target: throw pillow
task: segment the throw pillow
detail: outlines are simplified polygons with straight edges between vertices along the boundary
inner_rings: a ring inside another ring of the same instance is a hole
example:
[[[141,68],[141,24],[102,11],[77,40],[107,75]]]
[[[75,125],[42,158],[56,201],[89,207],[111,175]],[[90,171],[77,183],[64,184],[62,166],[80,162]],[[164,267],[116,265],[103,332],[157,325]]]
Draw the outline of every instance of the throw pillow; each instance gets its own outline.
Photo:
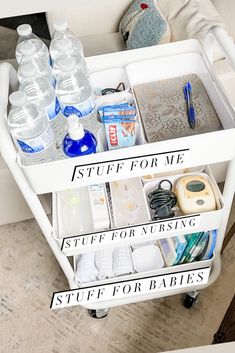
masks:
[[[169,25],[164,17],[156,0],[134,0],[124,15],[120,23],[119,30],[121,34],[126,45],[127,49],[133,49],[150,46],[158,44],[165,43],[170,41],[171,33]]]

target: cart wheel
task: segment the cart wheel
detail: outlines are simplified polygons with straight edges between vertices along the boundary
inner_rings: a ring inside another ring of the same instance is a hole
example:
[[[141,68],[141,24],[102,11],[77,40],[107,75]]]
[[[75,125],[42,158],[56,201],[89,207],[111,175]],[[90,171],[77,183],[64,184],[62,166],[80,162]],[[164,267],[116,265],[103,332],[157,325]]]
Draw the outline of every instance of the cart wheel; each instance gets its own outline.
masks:
[[[196,303],[199,295],[199,292],[198,291],[194,291],[194,292],[187,293],[185,296],[183,303],[184,307],[188,308],[189,309]]]
[[[100,319],[105,318],[108,314],[109,308],[105,309],[97,309],[99,310],[92,309],[88,309],[88,312],[91,317],[96,319]]]

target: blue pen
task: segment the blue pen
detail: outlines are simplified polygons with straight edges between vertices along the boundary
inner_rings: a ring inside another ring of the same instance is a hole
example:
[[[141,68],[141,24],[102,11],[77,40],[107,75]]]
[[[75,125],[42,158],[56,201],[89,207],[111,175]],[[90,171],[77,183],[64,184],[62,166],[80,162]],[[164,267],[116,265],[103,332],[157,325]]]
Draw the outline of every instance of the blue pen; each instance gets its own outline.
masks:
[[[184,97],[187,104],[187,107],[188,119],[190,127],[193,129],[195,128],[196,118],[195,111],[192,100],[192,87],[190,83],[191,82],[187,82],[184,87],[183,89],[184,93]]]

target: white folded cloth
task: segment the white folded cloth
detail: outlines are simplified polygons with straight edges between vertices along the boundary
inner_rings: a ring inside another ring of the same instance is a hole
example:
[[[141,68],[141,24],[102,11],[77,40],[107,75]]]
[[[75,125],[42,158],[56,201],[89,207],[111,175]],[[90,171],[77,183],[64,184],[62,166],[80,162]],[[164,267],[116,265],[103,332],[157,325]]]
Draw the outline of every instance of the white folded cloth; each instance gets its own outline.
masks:
[[[77,265],[77,269],[75,275],[75,281],[79,283],[85,283],[89,282],[96,281],[98,276],[98,271],[95,265],[94,259],[95,257],[95,253],[93,252],[87,252],[89,253],[81,254],[78,256]]]
[[[114,276],[129,274],[134,272],[131,254],[129,245],[125,247],[123,247],[114,249],[113,254],[113,272]]]
[[[131,251],[129,246],[122,247],[113,249],[104,249],[94,252],[89,252],[84,254],[80,254],[78,257],[76,271],[75,275],[75,279],[77,283],[86,283],[111,278],[117,276],[129,274],[134,272],[133,264],[132,262]]]
[[[113,277],[113,269],[112,271],[113,260],[112,249],[104,249],[97,251],[95,254],[95,264],[98,270],[98,279],[103,280],[101,279],[106,279],[112,277]]]

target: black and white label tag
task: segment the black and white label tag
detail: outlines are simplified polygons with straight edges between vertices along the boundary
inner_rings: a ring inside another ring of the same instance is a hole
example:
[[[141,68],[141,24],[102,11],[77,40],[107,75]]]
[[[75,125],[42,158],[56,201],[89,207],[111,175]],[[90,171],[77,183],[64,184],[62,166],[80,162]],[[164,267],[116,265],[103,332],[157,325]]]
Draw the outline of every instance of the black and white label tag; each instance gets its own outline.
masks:
[[[122,299],[126,298],[128,302],[128,297],[136,297],[143,296],[147,299],[146,295],[169,291],[174,291],[181,288],[196,287],[200,285],[204,285],[208,282],[210,271],[210,267],[205,268],[180,272],[161,275],[151,276],[143,278],[135,278],[107,284],[90,286],[62,292],[55,292],[53,295],[50,308],[54,309],[79,305],[93,304],[101,302],[106,302],[106,306],[109,306],[108,302],[117,299]]]
[[[123,150],[120,150],[120,156],[124,155],[116,160],[104,161],[100,162],[81,165],[76,165],[73,170],[71,181],[73,182],[77,181],[93,179],[104,179],[104,176],[108,180],[114,180],[115,177],[144,175],[153,173],[161,169],[161,171],[169,169],[175,166],[183,167],[183,165],[187,162],[189,155],[189,148],[185,149],[166,152],[156,153],[138,156],[129,157],[125,157],[125,154],[123,154]]]
[[[173,232],[178,232],[178,234],[184,234],[193,232],[200,224],[200,214],[195,214],[197,215],[177,217],[160,221],[155,221],[144,224],[120,228],[102,232],[97,232],[83,235],[68,237],[63,239],[61,250],[63,251],[66,256],[71,256],[80,253],[89,249],[97,249],[98,246],[109,245],[121,245],[143,241],[144,242],[154,240],[158,238],[162,238]]]

